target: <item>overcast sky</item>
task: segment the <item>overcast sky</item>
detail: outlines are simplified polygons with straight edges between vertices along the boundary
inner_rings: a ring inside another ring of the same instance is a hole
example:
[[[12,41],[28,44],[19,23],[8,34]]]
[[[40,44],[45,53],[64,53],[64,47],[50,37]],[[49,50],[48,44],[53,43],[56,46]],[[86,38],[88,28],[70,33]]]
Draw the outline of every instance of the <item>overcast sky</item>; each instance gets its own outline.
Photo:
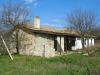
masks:
[[[13,2],[20,2],[25,3],[27,7],[31,10],[31,15],[30,13],[31,17],[31,21],[32,20],[34,16],[39,16],[41,19],[41,25],[47,25],[57,27],[66,27],[64,26],[65,24],[65,20],[67,13],[68,13],[73,10],[82,8],[83,9],[91,10],[95,11],[98,15],[99,18],[100,16],[100,0],[13,0]],[[7,2],[9,0],[0,0],[0,4]],[[1,11],[3,9],[1,8],[0,8]]]

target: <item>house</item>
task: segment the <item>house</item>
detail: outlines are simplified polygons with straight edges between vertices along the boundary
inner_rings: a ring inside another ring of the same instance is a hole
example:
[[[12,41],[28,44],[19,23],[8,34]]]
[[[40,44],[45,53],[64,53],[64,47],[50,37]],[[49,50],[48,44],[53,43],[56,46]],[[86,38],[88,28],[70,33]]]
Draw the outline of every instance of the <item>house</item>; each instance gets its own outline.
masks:
[[[64,52],[68,50],[73,50],[82,49],[82,42],[80,37],[78,33],[77,32],[69,31],[64,32],[62,31],[57,31],[51,30],[41,29],[40,26],[40,19],[39,17],[35,17],[34,20],[34,25],[33,27],[25,25],[17,27],[20,29],[20,33],[23,33],[24,35],[25,41],[24,39],[21,43],[20,52],[20,54],[25,55],[32,55],[41,56],[50,57],[55,56],[55,52]],[[89,46],[93,46],[94,44],[94,38],[85,38],[85,42],[84,46],[86,47]]]
[[[71,51],[69,50],[75,50],[82,49],[82,42],[80,36],[77,32],[73,31],[59,31],[43,29],[40,26],[40,19],[37,15],[34,19],[34,25],[33,27],[28,25],[17,25],[16,28],[19,29],[19,35],[18,33],[20,42],[19,49],[19,54],[24,55],[32,55],[37,56],[52,57],[56,55],[56,52],[60,52],[58,53],[69,51],[67,50]],[[86,47],[90,46],[94,46],[94,38],[84,38],[85,40],[84,46]],[[21,37],[23,38],[20,38]]]

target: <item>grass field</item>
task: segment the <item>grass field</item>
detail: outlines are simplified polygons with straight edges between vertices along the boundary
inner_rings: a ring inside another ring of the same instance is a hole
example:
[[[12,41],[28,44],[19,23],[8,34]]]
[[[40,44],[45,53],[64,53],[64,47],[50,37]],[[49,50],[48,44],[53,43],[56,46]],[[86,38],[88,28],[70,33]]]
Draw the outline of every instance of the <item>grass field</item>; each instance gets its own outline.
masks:
[[[85,56],[81,54],[76,54],[66,55],[50,58],[35,57],[29,56],[25,56],[13,55],[14,59],[14,61],[11,61],[9,57],[10,56],[0,56],[0,75],[100,75],[100,52],[99,50],[92,56]]]

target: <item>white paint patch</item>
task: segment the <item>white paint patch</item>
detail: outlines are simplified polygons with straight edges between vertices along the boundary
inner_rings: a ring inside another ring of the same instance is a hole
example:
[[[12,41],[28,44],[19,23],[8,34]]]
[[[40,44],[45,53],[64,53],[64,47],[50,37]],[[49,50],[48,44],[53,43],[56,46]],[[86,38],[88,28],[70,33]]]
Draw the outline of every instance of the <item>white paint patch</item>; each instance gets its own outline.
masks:
[[[92,38],[92,46],[94,46],[94,38]]]
[[[89,38],[89,48],[91,45],[91,38]]]
[[[75,42],[75,46],[72,47],[72,50],[82,49],[82,42],[80,38],[76,38]]]
[[[64,53],[64,36],[61,36],[61,48]]]

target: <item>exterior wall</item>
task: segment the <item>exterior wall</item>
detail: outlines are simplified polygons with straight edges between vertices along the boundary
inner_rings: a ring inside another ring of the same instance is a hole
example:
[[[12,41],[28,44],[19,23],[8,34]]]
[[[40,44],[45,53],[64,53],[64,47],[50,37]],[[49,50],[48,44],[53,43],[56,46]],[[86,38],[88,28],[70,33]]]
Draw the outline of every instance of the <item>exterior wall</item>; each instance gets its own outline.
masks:
[[[85,43],[84,44],[85,48],[89,47],[94,46],[94,38],[85,38]],[[82,43],[81,39],[77,38],[76,37],[75,46],[72,47],[72,50],[82,49]]]
[[[54,44],[54,40],[53,36],[44,34],[37,34],[33,33],[31,34],[24,32],[21,30],[21,32],[23,32],[25,36],[24,35],[24,39],[21,43],[20,48],[20,54],[25,55],[33,55],[38,56],[51,57],[55,56]]]
[[[91,45],[91,38],[89,38],[89,48]]]
[[[85,48],[89,47],[94,46],[94,38],[86,38],[85,44]]]
[[[94,38],[89,38],[88,43],[89,41],[89,47],[92,46],[94,46]]]
[[[64,36],[61,36],[61,48],[64,53]]]
[[[51,57],[55,56],[54,41],[54,37],[51,35],[43,34],[35,33],[31,33],[25,32],[21,30],[20,31],[19,37],[20,45],[20,49],[19,53],[22,55],[33,55],[38,56]],[[15,35],[15,31],[12,36],[12,34],[8,34],[7,36],[4,36],[5,42],[6,40],[7,45],[9,48],[11,53],[16,53],[16,44]],[[64,41],[64,36],[57,36],[57,50],[61,51],[60,50],[60,48],[63,52],[64,50],[64,43],[65,39]],[[72,50],[82,49],[82,43],[80,38],[76,38],[75,42],[75,46],[72,46]],[[84,38],[86,39],[85,41],[85,45],[84,43],[85,47],[95,46],[94,45],[94,38]],[[6,50],[2,43],[2,41],[0,38],[1,43],[0,41],[0,53],[4,53],[4,54],[8,52]],[[9,36],[11,37],[8,37]]]
[[[94,38],[92,38],[92,46],[94,46]]]
[[[82,49],[82,42],[80,38],[76,38],[75,42],[75,46],[72,47],[72,50]]]
[[[85,42],[84,47],[87,48],[88,46],[88,39],[85,38]]]
[[[57,36],[57,49],[59,52],[61,48],[60,43],[60,36]]]

